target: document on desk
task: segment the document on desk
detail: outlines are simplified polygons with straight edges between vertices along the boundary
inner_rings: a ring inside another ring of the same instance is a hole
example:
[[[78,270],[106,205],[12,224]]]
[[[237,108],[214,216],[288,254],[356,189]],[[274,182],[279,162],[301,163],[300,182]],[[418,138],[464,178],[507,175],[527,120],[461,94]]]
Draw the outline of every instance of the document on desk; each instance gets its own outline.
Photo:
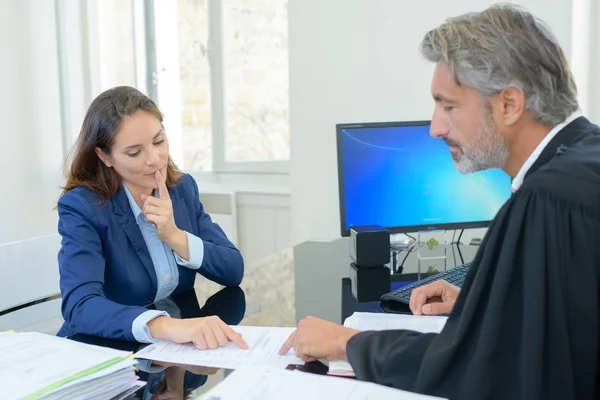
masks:
[[[63,395],[71,388],[91,390],[100,379],[104,385],[93,392],[101,394],[121,386],[130,387],[135,379],[134,361],[127,358],[130,353],[106,348],[79,343],[66,339],[39,333],[15,333],[0,335],[0,370],[2,398],[25,398],[29,399],[46,398],[67,398]]]
[[[396,329],[409,330],[425,333],[440,333],[447,321],[447,317],[441,316],[421,316],[397,314],[377,313],[367,313],[355,312],[352,316],[348,317],[343,326],[361,331],[374,330],[392,330]],[[329,362],[329,374],[337,376],[351,377],[355,376],[353,369],[349,363],[342,360]]]
[[[294,371],[263,366],[252,368],[243,367],[233,372],[224,380],[207,393],[201,396],[196,400],[261,400],[284,399],[288,400],[325,399],[375,400],[431,400],[440,398],[418,394],[391,388],[371,383]]]
[[[244,366],[267,365],[284,369],[288,364],[305,364],[302,360],[296,357],[292,349],[284,356],[278,355],[278,350],[296,328],[266,327],[242,326],[230,326],[237,332],[242,334],[244,339],[249,346],[247,350],[240,349],[237,345],[231,342],[214,350],[199,350],[191,344],[178,344],[168,341],[162,341],[151,345],[136,353],[134,357],[143,359],[219,368],[235,369]]]
[[[392,330],[396,329],[409,330],[425,333],[440,333],[447,321],[447,317],[443,316],[420,316],[400,314],[376,313],[371,313],[355,312],[352,316],[348,317],[344,323],[344,326],[358,330],[364,331],[369,330]]]

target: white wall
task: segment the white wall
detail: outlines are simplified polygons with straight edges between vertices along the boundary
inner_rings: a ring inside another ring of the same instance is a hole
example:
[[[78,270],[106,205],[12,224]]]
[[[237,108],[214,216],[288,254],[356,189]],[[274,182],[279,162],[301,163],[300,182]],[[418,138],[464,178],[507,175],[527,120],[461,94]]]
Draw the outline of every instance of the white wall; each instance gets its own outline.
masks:
[[[426,31],[440,24],[447,17],[485,8],[492,1],[470,0],[449,1],[425,0],[408,2],[395,0],[290,0],[289,13],[291,157],[293,239],[296,244],[312,238],[329,238],[339,236],[339,222],[335,132],[335,123],[430,119],[433,106],[429,90],[433,66],[425,62],[418,53],[418,46]],[[524,0],[518,2],[546,21],[570,57],[572,0],[553,1],[551,7],[547,0]]]
[[[59,186],[62,182],[61,167],[63,151],[58,73],[58,62],[54,5],[54,1],[20,0],[0,0],[0,47],[3,53],[0,69],[0,117],[3,125],[0,131],[1,188],[0,203],[0,277],[4,277],[0,282],[0,309],[13,306],[23,301],[58,291],[58,274],[56,256],[58,245],[56,238],[57,214],[53,209],[59,194]],[[10,327],[16,329],[44,318],[59,315],[59,302],[53,302],[40,307],[35,307],[27,313],[19,312],[18,320],[11,314],[0,319],[0,330]],[[40,289],[39,293],[32,290],[37,284]]]
[[[56,232],[57,216],[53,209],[59,193],[58,186],[61,182],[62,142],[59,96],[58,68],[54,11],[54,2],[30,0],[20,1],[0,0],[0,47],[4,53],[0,65],[0,108],[2,124],[0,153],[2,181],[0,209],[0,244],[17,241]],[[10,268],[0,264],[0,268]]]
[[[600,74],[597,72],[600,71],[600,2],[597,0],[573,0],[584,4],[588,8],[583,10],[585,16],[587,11],[588,24],[586,24],[590,30],[588,33],[589,39],[583,42],[588,46],[584,46],[581,50],[583,56],[583,60],[588,61],[587,69],[583,70],[587,73],[585,85],[579,84],[579,78],[576,74],[576,79],[578,82],[578,87],[581,94],[582,90],[586,95],[586,106],[584,109],[585,114],[595,123],[600,125],[600,96],[597,95],[600,93]]]
[[[573,0],[573,11],[572,22],[573,26],[572,43],[572,58],[571,63],[578,88],[580,105],[584,113],[588,118],[597,123],[600,122],[600,98],[596,95],[600,89],[600,78],[597,72],[600,67],[600,29],[598,26],[600,23],[600,5],[597,0]]]

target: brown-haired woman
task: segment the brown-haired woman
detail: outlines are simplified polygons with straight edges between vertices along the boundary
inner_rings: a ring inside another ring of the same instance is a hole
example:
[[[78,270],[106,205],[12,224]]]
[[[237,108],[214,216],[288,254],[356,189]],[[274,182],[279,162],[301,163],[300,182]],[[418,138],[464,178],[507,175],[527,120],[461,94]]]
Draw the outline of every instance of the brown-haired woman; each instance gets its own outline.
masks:
[[[62,246],[58,255],[64,324],[59,332],[60,337],[78,333],[130,341],[151,342],[157,339],[168,339],[179,343],[192,342],[199,348],[215,348],[231,340],[243,348],[248,347],[241,337],[217,317],[182,319],[171,318],[166,312],[147,310],[144,306],[166,298],[171,294],[192,288],[197,273],[224,286],[237,286],[244,276],[242,255],[202,208],[197,185],[192,177],[179,171],[169,156],[169,146],[162,122],[162,114],[152,100],[134,88],[121,86],[108,90],[98,96],[89,107],[74,149],[74,155],[66,185],[58,203],[59,220],[58,229],[62,239]]]

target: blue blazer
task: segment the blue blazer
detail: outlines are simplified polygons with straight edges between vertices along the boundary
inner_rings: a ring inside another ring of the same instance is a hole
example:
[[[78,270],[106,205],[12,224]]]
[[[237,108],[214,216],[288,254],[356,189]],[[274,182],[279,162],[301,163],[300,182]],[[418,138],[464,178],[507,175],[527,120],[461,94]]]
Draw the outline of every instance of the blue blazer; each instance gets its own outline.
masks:
[[[119,190],[109,201],[103,201],[94,191],[79,187],[64,194],[58,202],[59,221],[58,230],[62,238],[62,245],[58,255],[62,301],[62,315],[66,321],[57,335],[66,336],[78,333],[122,340],[135,341],[132,331],[132,322],[147,309],[142,307],[153,302],[157,292],[157,277],[150,255],[123,188]],[[178,293],[193,287],[196,272],[223,286],[238,286],[243,278],[243,260],[239,251],[204,211],[200,202],[197,184],[190,175],[184,174],[175,187],[168,188],[177,227],[201,238],[204,243],[204,258],[199,271],[179,266],[179,284],[173,293]]]

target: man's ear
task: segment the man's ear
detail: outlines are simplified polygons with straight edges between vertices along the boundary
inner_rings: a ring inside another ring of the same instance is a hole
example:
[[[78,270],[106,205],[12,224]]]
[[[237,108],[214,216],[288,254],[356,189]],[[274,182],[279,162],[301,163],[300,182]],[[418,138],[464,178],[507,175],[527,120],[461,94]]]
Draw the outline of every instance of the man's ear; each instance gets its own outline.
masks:
[[[102,151],[98,146],[97,148],[96,146],[95,151],[99,159],[109,168],[113,167],[112,166],[112,164],[109,159],[108,155]]]
[[[521,118],[525,111],[525,95],[521,88],[514,86],[510,86],[505,88],[499,93],[498,98],[500,109],[500,116],[503,120],[505,126],[511,126],[518,122]]]

